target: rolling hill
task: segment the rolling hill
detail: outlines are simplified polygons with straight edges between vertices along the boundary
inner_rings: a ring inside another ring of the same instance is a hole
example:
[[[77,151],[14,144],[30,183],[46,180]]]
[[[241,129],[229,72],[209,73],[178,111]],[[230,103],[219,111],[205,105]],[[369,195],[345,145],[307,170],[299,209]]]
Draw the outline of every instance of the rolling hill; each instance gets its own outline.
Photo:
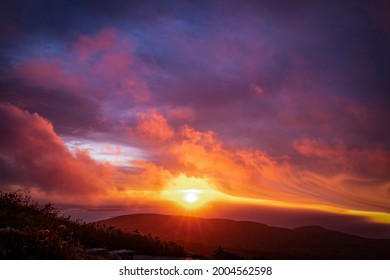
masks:
[[[130,232],[137,230],[141,233],[155,235],[163,240],[175,242],[185,247],[187,251],[207,256],[211,256],[214,251],[220,246],[224,249],[245,258],[274,259],[390,259],[390,240],[384,239],[369,239],[326,229],[319,226],[310,226],[291,229],[270,226],[259,223],[247,221],[237,221],[222,219],[207,219],[190,217],[153,214],[135,214],[117,217],[97,222],[97,224],[111,226]]]

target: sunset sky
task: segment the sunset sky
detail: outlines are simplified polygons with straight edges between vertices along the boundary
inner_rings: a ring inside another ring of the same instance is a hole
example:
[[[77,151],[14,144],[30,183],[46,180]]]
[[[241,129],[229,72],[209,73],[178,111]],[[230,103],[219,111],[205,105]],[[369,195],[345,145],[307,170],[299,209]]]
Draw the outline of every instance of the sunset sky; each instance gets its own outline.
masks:
[[[198,216],[254,220],[280,226],[316,224],[364,235],[390,237],[390,32],[389,1],[106,1],[2,1],[0,11],[0,190],[29,189],[34,199],[56,203],[100,207],[117,205],[142,212],[158,212],[172,214],[191,213]]]

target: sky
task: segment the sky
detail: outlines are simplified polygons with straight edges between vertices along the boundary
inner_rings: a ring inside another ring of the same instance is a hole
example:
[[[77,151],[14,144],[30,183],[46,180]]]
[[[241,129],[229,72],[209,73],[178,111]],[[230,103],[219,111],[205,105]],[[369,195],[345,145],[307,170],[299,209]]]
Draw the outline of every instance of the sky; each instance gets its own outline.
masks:
[[[390,237],[390,70],[390,32],[389,3],[384,1],[76,1],[2,1],[0,15],[0,191],[27,189],[35,199],[65,205],[106,206],[174,214],[191,213],[195,215],[255,220],[290,227],[314,223],[363,235]]]

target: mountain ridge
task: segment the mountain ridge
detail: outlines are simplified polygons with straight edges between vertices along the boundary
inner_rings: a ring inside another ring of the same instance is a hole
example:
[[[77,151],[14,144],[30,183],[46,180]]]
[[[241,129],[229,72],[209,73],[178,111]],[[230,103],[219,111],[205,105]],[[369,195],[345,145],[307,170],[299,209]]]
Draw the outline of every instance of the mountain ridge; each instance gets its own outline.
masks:
[[[390,239],[377,239],[367,238],[328,229],[318,225],[303,226],[292,229],[271,226],[253,221],[237,221],[228,219],[210,218],[212,219],[175,215],[151,214],[140,214],[124,215],[96,222],[101,225],[113,226],[129,232],[136,230],[144,234],[154,234],[163,240],[176,242],[194,253],[211,256],[217,248],[222,247],[245,258],[284,259],[390,259]]]

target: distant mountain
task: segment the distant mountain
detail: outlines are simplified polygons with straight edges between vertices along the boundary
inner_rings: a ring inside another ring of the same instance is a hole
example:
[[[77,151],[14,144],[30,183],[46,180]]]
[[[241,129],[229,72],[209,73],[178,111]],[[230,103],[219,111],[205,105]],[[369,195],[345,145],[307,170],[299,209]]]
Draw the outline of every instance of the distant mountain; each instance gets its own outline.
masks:
[[[237,221],[222,219],[207,219],[190,217],[153,214],[135,214],[117,217],[97,222],[109,226],[114,226],[120,229],[131,232],[137,230],[144,235],[150,233],[166,241],[172,241],[184,246],[189,252],[210,256],[220,246],[225,250],[246,258],[273,259],[390,259],[390,239],[369,239],[326,229],[319,226],[311,226],[292,229],[273,227],[260,223],[245,221]]]

